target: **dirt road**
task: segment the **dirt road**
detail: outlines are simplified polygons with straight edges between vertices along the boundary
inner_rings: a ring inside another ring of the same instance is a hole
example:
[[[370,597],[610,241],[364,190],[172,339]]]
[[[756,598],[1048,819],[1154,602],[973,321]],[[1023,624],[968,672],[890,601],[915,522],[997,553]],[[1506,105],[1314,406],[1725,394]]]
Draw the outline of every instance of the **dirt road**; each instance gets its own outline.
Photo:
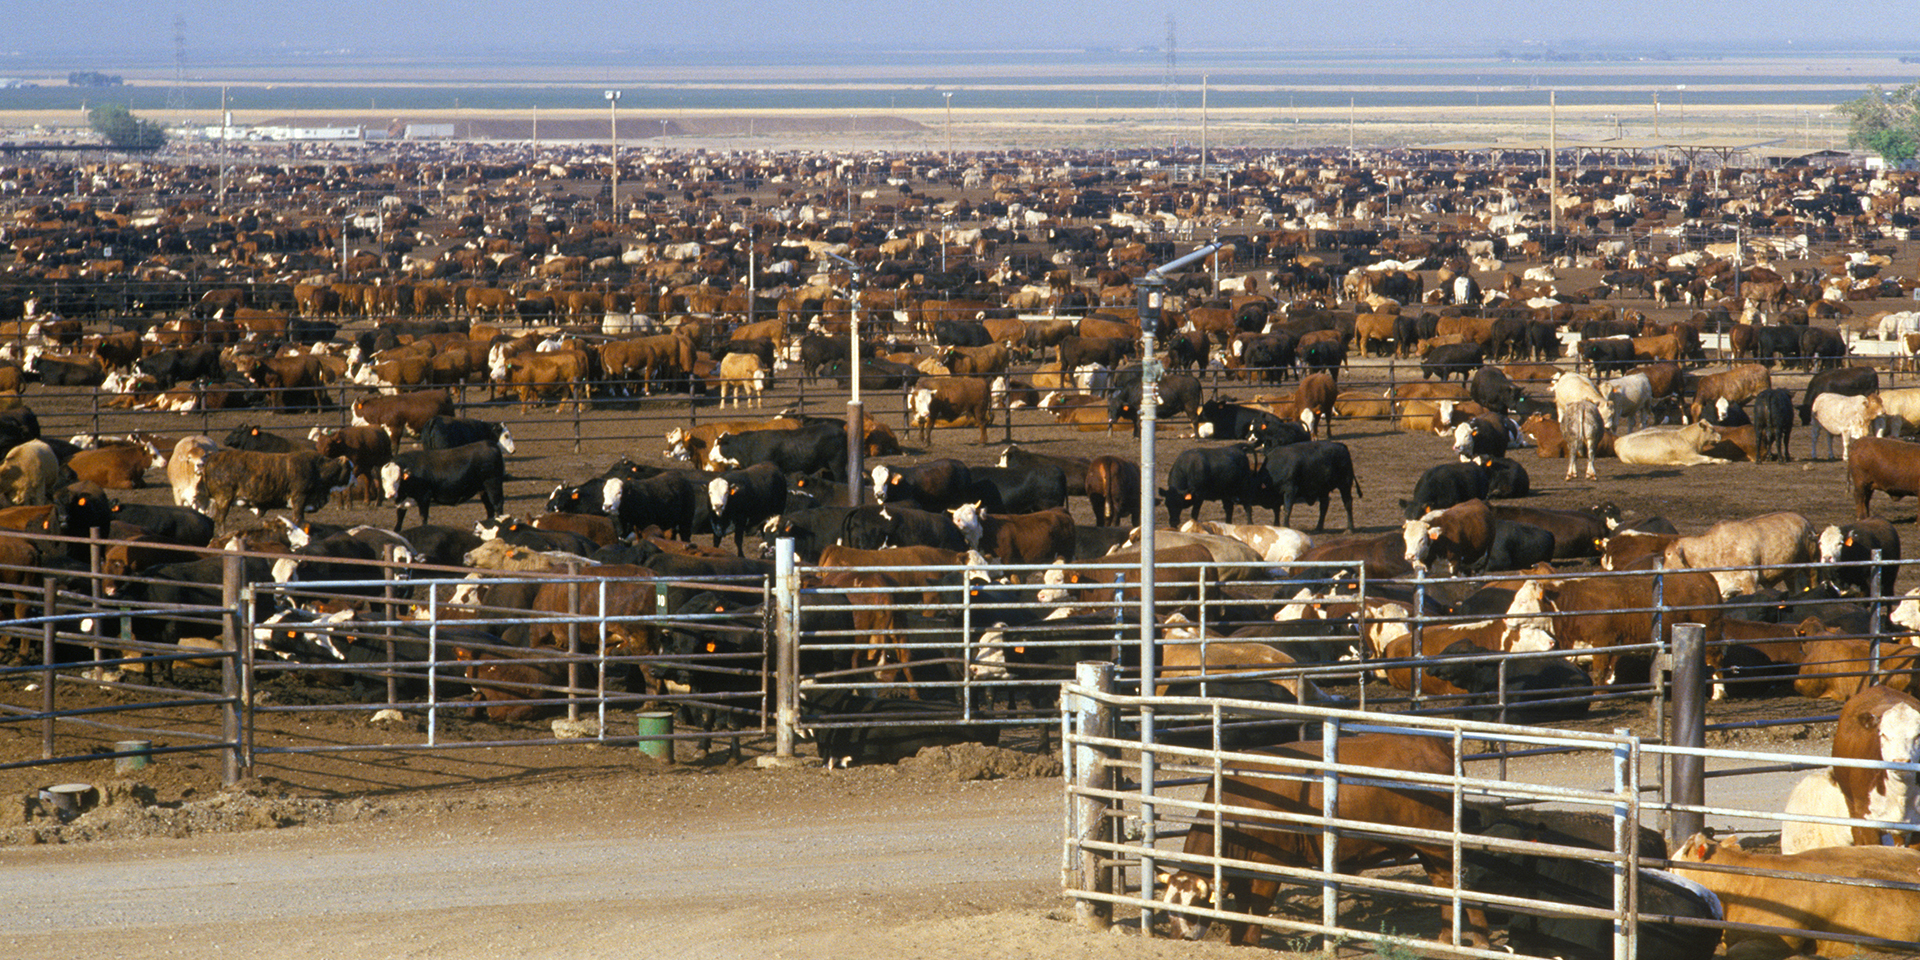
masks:
[[[849,958],[1221,958],[1242,953],[1218,944],[1144,943],[1129,933],[1082,931],[1059,892],[1061,786],[1055,778],[930,785],[923,777],[878,767],[851,771],[787,770],[577,781],[426,801],[400,815],[370,822],[188,838],[13,848],[0,852],[0,893],[12,907],[0,921],[0,955],[45,958],[74,952],[130,959],[243,955],[256,960],[350,956],[364,958],[556,957]]]

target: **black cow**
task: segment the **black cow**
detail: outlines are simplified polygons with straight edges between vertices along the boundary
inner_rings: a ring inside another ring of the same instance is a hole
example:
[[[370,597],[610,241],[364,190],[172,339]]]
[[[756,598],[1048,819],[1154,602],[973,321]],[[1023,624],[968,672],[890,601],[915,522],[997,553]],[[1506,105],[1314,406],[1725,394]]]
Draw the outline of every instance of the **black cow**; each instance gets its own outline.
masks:
[[[1483,418],[1477,417],[1456,427],[1453,451],[1464,459],[1486,461],[1504,457],[1509,447],[1510,438],[1504,426]],[[1459,430],[1464,426],[1466,434],[1463,438]]]
[[[1771,388],[1754,397],[1751,417],[1755,430],[1761,460],[1773,459],[1791,461],[1789,441],[1794,427],[1793,408],[1790,390],[1783,388]]]
[[[1845,396],[1866,396],[1880,389],[1877,371],[1872,368],[1850,366],[1821,372],[1813,376],[1805,390],[1799,410],[1801,425],[1808,425],[1811,421],[1811,406],[1814,399],[1823,393],[1833,393]]]
[[[1836,330],[1822,327],[1807,326],[1800,328],[1799,349],[1803,362],[1815,369],[1837,368],[1848,353],[1846,342]]]
[[[499,516],[504,508],[503,486],[506,474],[503,455],[497,445],[490,443],[477,443],[447,450],[425,450],[400,453],[380,470],[383,492],[397,507],[395,531],[403,526],[409,502],[419,507],[421,522],[428,522],[431,504],[455,505],[480,496],[486,516]]]
[[[1248,503],[1257,490],[1247,446],[1235,445],[1221,448],[1191,447],[1178,455],[1168,473],[1168,486],[1161,491],[1161,498],[1169,511],[1171,527],[1180,526],[1182,512],[1190,508],[1196,520],[1205,501],[1217,501],[1222,504],[1228,522],[1232,521],[1235,503]]]
[[[842,338],[810,334],[801,338],[799,352],[801,369],[810,377],[819,377],[826,366],[836,361],[845,363],[850,359],[849,344]]]
[[[976,320],[941,320],[934,323],[934,336],[937,344],[945,346],[955,346],[972,348],[989,346],[994,342],[992,336],[982,323]]]
[[[1339,369],[1346,361],[1346,349],[1343,344],[1328,340],[1322,340],[1308,345],[1300,354],[1300,363],[1307,373],[1326,372],[1337,381]]]
[[[132,617],[132,638],[140,642],[177,644],[184,637],[220,638],[224,625],[219,609],[223,606],[222,593],[225,558],[213,557],[181,563],[155,565],[142,572],[140,580],[130,580],[118,585],[116,596],[130,603],[155,606]],[[240,576],[247,583],[271,581],[271,567],[265,559],[245,558]],[[255,617],[263,617],[272,609],[266,604],[255,604]],[[117,624],[104,624],[103,635],[118,634]],[[160,610],[184,608],[197,609],[163,614]],[[161,669],[167,672],[168,666],[163,662]]]
[[[1828,563],[1832,582],[1852,589],[1865,596],[1872,593],[1875,568],[1870,563],[1876,550],[1880,553],[1881,565],[1877,568],[1880,584],[1878,594],[1883,597],[1892,596],[1901,558],[1900,540],[1897,531],[1888,521],[1878,518],[1867,518],[1841,527],[1833,534],[1823,531],[1820,542],[1823,563]],[[1830,537],[1837,541],[1829,544]]]
[[[314,442],[285,437],[265,430],[256,425],[244,424],[231,430],[221,442],[228,448],[266,453],[289,453],[315,450]]]
[[[1427,662],[1423,669],[1437,679],[1444,680],[1486,702],[1498,702],[1504,671],[1506,702],[1512,707],[1545,700],[1568,700],[1529,712],[1537,716],[1570,716],[1586,714],[1590,700],[1573,694],[1591,687],[1592,680],[1585,671],[1561,659],[1543,658],[1502,661],[1495,651],[1488,651],[1465,639],[1454,642]],[[1461,662],[1470,656],[1480,658],[1475,662]],[[1483,718],[1497,719],[1491,710]]]
[[[1277,437],[1285,422],[1269,411],[1243,405],[1228,403],[1217,399],[1208,401],[1201,406],[1196,431],[1197,438],[1227,441],[1245,441],[1255,439],[1257,429],[1264,423]]]
[[[1197,431],[1200,424],[1203,392],[1200,382],[1190,375],[1176,374],[1163,379],[1158,388],[1159,400],[1156,407],[1156,418],[1169,418],[1177,414],[1186,413]],[[1132,435],[1138,436],[1143,387],[1138,368],[1129,368],[1113,377],[1114,386],[1108,401],[1109,433],[1113,424],[1123,420],[1132,426]]]
[[[222,375],[220,348],[205,344],[161,351],[141,358],[134,363],[135,372],[153,377],[162,388],[169,388],[179,383],[204,378],[219,379]]]
[[[1486,500],[1490,484],[1489,471],[1477,463],[1469,462],[1440,464],[1428,469],[1417,481],[1412,499],[1402,501],[1405,519],[1419,519],[1428,512],[1476,499]]]
[[[762,430],[723,435],[716,441],[710,458],[715,462],[733,469],[749,464],[771,463],[782,473],[827,471],[831,479],[840,482],[848,481],[845,424],[835,421],[809,423],[792,430]]]
[[[655,664],[651,672],[658,679],[679,683],[702,700],[681,702],[675,705],[686,726],[696,726],[706,735],[718,729],[731,731],[743,728],[742,716],[756,708],[764,680],[759,671],[764,661],[761,601],[760,592],[703,591],[690,595],[672,608],[673,624],[661,631],[660,654],[674,659]],[[735,761],[739,758],[740,737],[729,737],[729,757]],[[711,749],[711,738],[704,735],[698,742],[703,753]]]
[[[446,449],[484,442],[497,444],[504,455],[515,452],[515,444],[505,424],[466,418],[436,416],[425,423],[420,430],[420,442],[424,449]]]
[[[1341,442],[1309,440],[1275,448],[1268,452],[1256,481],[1261,504],[1274,510],[1275,523],[1291,524],[1291,514],[1294,504],[1318,502],[1320,509],[1316,532],[1323,530],[1333,491],[1339,491],[1346,509],[1348,532],[1355,531],[1351,499],[1356,495],[1364,496],[1354,471],[1350,450]]]
[[[1292,335],[1283,331],[1277,331],[1272,333],[1241,337],[1234,341],[1233,348],[1238,359],[1245,368],[1257,371],[1264,382],[1280,382],[1291,374],[1296,361],[1296,340]]]
[[[583,556],[591,555],[600,545],[590,538],[574,532],[541,528],[514,518],[493,517],[481,520],[474,526],[474,531],[482,540],[500,539],[511,545],[535,551],[558,551]]]
[[[1636,365],[1635,352],[1631,340],[1627,338],[1584,339],[1580,345],[1580,358],[1591,364],[1596,374],[1628,371]]]
[[[786,508],[787,479],[776,467],[767,463],[759,463],[744,469],[730,471],[709,481],[707,493],[712,515],[714,545],[717,546],[725,533],[732,531],[737,554],[744,556],[743,542],[748,527],[758,527],[770,518],[777,516]]]
[[[881,465],[874,467],[872,477],[876,499],[882,503],[905,502],[929,511],[952,509],[972,500],[975,494],[972,468],[956,459],[939,459],[915,465],[897,466]]]
[[[482,539],[470,529],[423,524],[403,531],[402,535],[413,545],[416,561],[425,564],[449,566],[463,566],[466,553],[481,545]]]
[[[191,546],[207,546],[217,531],[213,520],[198,511],[184,506],[149,505],[133,503],[115,503],[111,508],[111,520],[136,526],[153,536],[174,543]]]
[[[865,506],[849,511],[844,520],[840,540],[848,547],[867,550],[906,546],[928,546],[961,552],[969,549],[964,536],[947,513],[925,511],[893,504],[881,506]]]
[[[1546,361],[1558,358],[1563,351],[1557,328],[1552,322],[1535,320],[1529,322],[1526,331],[1526,352],[1529,359]]]
[[[628,533],[653,525],[669,532],[682,541],[691,541],[694,531],[708,528],[712,522],[707,483],[711,475],[689,470],[668,472],[643,480],[609,479],[603,482],[600,511],[613,520],[617,534],[624,538]]]
[[[1436,377],[1443,381],[1456,374],[1465,382],[1484,361],[1484,354],[1480,344],[1476,343],[1443,344],[1432,348],[1421,361],[1421,369],[1423,380]]]
[[[1492,538],[1483,562],[1485,571],[1522,570],[1553,559],[1557,543],[1555,535],[1544,528],[1527,523],[1494,519]]]
[[[796,558],[805,563],[815,563],[825,546],[834,544],[842,535],[848,515],[854,511],[851,507],[825,506],[785,513],[762,530],[768,553],[777,539],[785,537],[793,539]]]
[[[1172,371],[1180,371],[1202,367],[1208,362],[1208,343],[1205,333],[1198,330],[1187,330],[1172,335],[1166,340],[1167,368]]]
[[[1068,495],[1068,484],[1063,470],[1056,466],[1042,465],[1021,467],[972,467],[971,494],[966,502],[979,502],[989,513],[1010,515],[1029,513],[1066,506]]]
[[[1489,479],[1487,499],[1513,499],[1524,498],[1530,495],[1530,478],[1523,465],[1507,457],[1497,457],[1483,462]]]
[[[1509,414],[1522,398],[1524,394],[1502,370],[1492,366],[1483,366],[1474,371],[1469,384],[1469,395],[1473,401],[1503,417]]]

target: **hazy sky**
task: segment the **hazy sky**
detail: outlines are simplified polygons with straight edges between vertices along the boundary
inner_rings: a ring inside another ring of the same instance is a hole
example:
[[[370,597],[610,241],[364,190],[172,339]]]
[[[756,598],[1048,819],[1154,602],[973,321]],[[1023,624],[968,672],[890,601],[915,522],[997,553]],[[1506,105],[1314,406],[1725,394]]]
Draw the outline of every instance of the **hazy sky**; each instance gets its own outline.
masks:
[[[677,2],[503,0],[189,0],[173,3],[144,0],[11,0],[0,53],[16,57],[75,52],[120,60],[157,52],[172,61],[174,18],[184,18],[190,59],[218,63],[221,49],[351,49],[359,52],[478,53],[491,49],[546,49],[595,56],[650,49],[760,50],[831,45],[906,47],[1134,47],[1160,44],[1170,12],[1177,20],[1178,46],[1290,48],[1313,44],[1361,47],[1398,43],[1465,44],[1608,42],[1648,48],[1716,42],[1920,47],[1920,29],[1886,5],[1870,9],[1834,0],[1588,0],[1469,0],[1443,5],[1424,0],[1308,0],[1280,3],[1233,0],[1067,2],[1063,0],[954,0],[880,3],[867,0],[684,0]]]

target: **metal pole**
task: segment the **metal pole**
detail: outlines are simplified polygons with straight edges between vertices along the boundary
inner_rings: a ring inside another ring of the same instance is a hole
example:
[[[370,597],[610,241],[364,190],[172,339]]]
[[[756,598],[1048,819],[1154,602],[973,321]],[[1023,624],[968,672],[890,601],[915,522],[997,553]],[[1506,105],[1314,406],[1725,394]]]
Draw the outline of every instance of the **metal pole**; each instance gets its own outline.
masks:
[[[229,551],[223,558],[222,594],[223,622],[222,694],[224,701],[221,713],[221,735],[227,746],[222,752],[222,769],[223,783],[232,784],[241,778],[240,749],[241,745],[239,705],[242,687],[239,675],[239,652],[248,646],[245,627],[250,620],[242,621],[242,592],[245,581],[243,556]]]
[[[1548,155],[1550,232],[1557,233],[1559,229],[1557,198],[1557,92],[1550,90],[1550,118]]]
[[[622,93],[617,90],[605,90],[604,95],[609,105],[610,135],[610,203],[611,219],[618,223],[618,151],[617,128],[617,105]]]
[[[43,717],[43,759],[53,759],[55,755],[55,720],[53,716],[55,708],[55,689],[57,676],[56,627],[53,620],[46,619],[42,628],[42,651],[43,673],[41,681]],[[48,577],[43,584],[43,601],[42,616],[50,618],[56,614],[58,578]]]
[[[774,588],[776,660],[775,693],[776,715],[776,757],[792,758],[797,712],[798,580],[795,571],[795,541],[789,537],[776,539]]]
[[[1704,650],[1704,625],[1696,623],[1677,623],[1672,628],[1673,707],[1672,726],[1672,745],[1681,748],[1701,748],[1705,746],[1704,699],[1705,673]],[[1704,758],[1696,753],[1673,754],[1669,795],[1675,805],[1702,805],[1704,801]],[[1704,815],[1697,812],[1673,811],[1669,820],[1669,838],[1671,847],[1703,829]]]
[[[849,346],[850,394],[847,416],[848,507],[859,507],[863,498],[864,442],[864,409],[861,398],[861,341],[859,333],[858,295],[860,290],[860,268],[854,262],[829,252],[827,256],[847,266],[852,272],[849,284]]]
[[[1070,865],[1069,888],[1099,894],[1113,893],[1112,873],[1100,865],[1104,854],[1090,845],[1109,839],[1113,824],[1107,815],[1109,802],[1103,794],[1112,790],[1116,774],[1109,762],[1111,749],[1087,742],[1089,738],[1111,739],[1116,732],[1115,712],[1110,702],[1102,697],[1073,695],[1065,705],[1077,728],[1077,738],[1072,748],[1073,804],[1071,808],[1073,839],[1079,855]],[[1107,662],[1081,661],[1076,666],[1076,686],[1104,695],[1112,694],[1116,665]],[[1076,919],[1084,926],[1104,931],[1111,925],[1112,903],[1092,898],[1075,900]],[[1149,893],[1153,879],[1149,874],[1142,881]]]

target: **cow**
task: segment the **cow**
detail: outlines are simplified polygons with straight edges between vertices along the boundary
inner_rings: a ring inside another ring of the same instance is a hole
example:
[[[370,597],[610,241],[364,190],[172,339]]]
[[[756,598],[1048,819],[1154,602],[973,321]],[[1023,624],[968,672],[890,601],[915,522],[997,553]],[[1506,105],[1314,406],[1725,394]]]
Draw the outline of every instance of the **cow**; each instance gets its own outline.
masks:
[[[480,496],[486,517],[500,516],[504,508],[503,486],[506,474],[504,458],[497,444],[483,441],[445,450],[422,450],[398,454],[379,470],[383,496],[396,505],[395,531],[402,529],[409,504],[418,505],[421,523],[430,522],[429,514],[432,504],[455,505]]]
[[[1560,372],[1553,377],[1551,384],[1556,410],[1556,419],[1564,418],[1566,411],[1573,403],[1584,401],[1593,403],[1604,421],[1611,423],[1615,418],[1612,402],[1601,392],[1589,378],[1575,372]]]
[[[1618,675],[1621,657],[1607,650],[1624,642],[1645,643],[1655,636],[1654,575],[1648,574],[1610,577],[1582,577],[1563,580],[1548,590],[1546,599],[1560,614],[1552,624],[1556,650],[1594,651],[1589,671],[1597,684],[1612,685]],[[1723,630],[1720,589],[1712,577],[1702,572],[1668,571],[1660,575],[1665,608],[1660,614],[1659,642],[1670,643],[1673,625],[1678,622],[1697,622],[1704,625],[1710,666],[1717,665],[1717,646]]]
[[[1414,520],[1433,510],[1446,508],[1472,500],[1487,500],[1490,487],[1490,475],[1486,468],[1474,462],[1440,464],[1426,470],[1416,483],[1412,498],[1401,502],[1404,510],[1404,519]]]
[[[189,506],[170,506],[129,503],[114,503],[109,512],[111,523],[128,525],[166,542],[190,546],[205,546],[211,542],[217,532],[214,522],[201,512]]]
[[[1322,795],[1323,777],[1300,763],[1318,763],[1324,758],[1319,743],[1289,744],[1263,751],[1270,760],[1243,763],[1247,774],[1229,774],[1209,786],[1201,802],[1204,809],[1219,805],[1303,816],[1331,816],[1350,821],[1408,827],[1445,834],[1457,829],[1446,790],[1422,786],[1386,786],[1374,780],[1341,783],[1331,810]],[[1182,851],[1186,857],[1216,857],[1317,871],[1323,863],[1319,834],[1296,829],[1295,823],[1256,814],[1230,813],[1218,834],[1213,816],[1203,815],[1195,820]],[[1156,878],[1177,934],[1192,940],[1205,934],[1208,920],[1187,918],[1181,908],[1203,906],[1224,909],[1231,899],[1239,911],[1262,916],[1278,890],[1278,881],[1230,873],[1222,891],[1212,889],[1213,868],[1197,864],[1160,873]],[[1336,739],[1334,761],[1363,767],[1447,777],[1453,770],[1453,748],[1440,738],[1399,734],[1370,734]],[[1337,870],[1355,870],[1409,856],[1418,859],[1432,886],[1450,889],[1454,870],[1451,848],[1439,843],[1346,837],[1339,842]],[[1484,911],[1470,907],[1462,923],[1464,946],[1489,946]],[[1237,945],[1257,945],[1261,926],[1248,922],[1233,922],[1228,941]],[[1442,909],[1445,924],[1451,929],[1451,907]]]
[[[1810,579],[1807,569],[1784,569],[1791,565],[1811,564],[1815,556],[1815,536],[1810,522],[1798,513],[1778,512],[1741,520],[1720,521],[1702,535],[1680,538],[1668,546],[1664,558],[1670,568],[1737,568],[1712,573],[1724,596],[1752,592],[1762,585],[1788,580],[1802,586]]]
[[[1437,377],[1441,382],[1455,374],[1459,375],[1464,384],[1484,362],[1484,353],[1479,343],[1459,343],[1435,346],[1422,358],[1420,367],[1423,380]]]
[[[512,455],[517,447],[506,424],[475,419],[444,416],[435,416],[419,428],[420,444],[425,449],[449,449],[479,442],[489,442],[497,444],[504,455]]]
[[[202,435],[184,437],[176,443],[166,468],[173,501],[176,506],[191,506],[198,501],[197,491],[205,460],[219,445],[209,437]]]
[[[1085,470],[1085,494],[1088,498],[1096,526],[1117,526],[1124,517],[1133,525],[1139,525],[1141,514],[1140,491],[1140,470],[1137,464],[1119,457],[1103,456],[1094,459]]]
[[[714,443],[710,458],[713,463],[723,468],[736,469],[748,464],[772,463],[784,474],[825,472],[836,482],[847,482],[846,425],[838,421],[815,421],[793,430],[773,430],[721,435]]]
[[[278,454],[220,448],[206,458],[198,489],[202,504],[217,523],[223,526],[234,504],[245,504],[256,512],[282,507],[290,508],[295,524],[303,523],[307,513],[325,506],[333,493],[346,488],[352,481],[352,464],[343,458],[327,458],[313,451]]]
[[[1034,564],[1072,560],[1075,553],[1075,524],[1070,514],[1064,509],[1050,509],[1014,515],[998,516],[989,513],[976,502],[962,505],[950,511],[954,523],[962,532],[971,548],[992,559],[1011,564]]]
[[[1244,405],[1227,403],[1219,400],[1210,400],[1202,405],[1195,436],[1201,439],[1215,439],[1231,441],[1252,440],[1261,424],[1278,425],[1281,421],[1272,412]]]
[[[387,430],[396,444],[405,437],[418,435],[428,421],[437,416],[454,417],[456,413],[451,397],[445,389],[436,389],[401,394],[368,396],[356,401],[352,406],[352,426],[378,426]]]
[[[1880,847],[1839,847],[1810,850],[1792,855],[1747,852],[1733,839],[1718,842],[1696,833],[1672,853],[1672,872],[1713,892],[1724,906],[1724,919],[1730,924],[1758,925],[1807,931],[1815,936],[1782,936],[1789,951],[1839,957],[1854,955],[1860,948],[1848,941],[1819,939],[1819,933],[1840,933],[1909,943],[1920,941],[1920,890],[1887,888],[1865,889],[1858,883],[1877,881],[1911,885],[1920,873],[1920,851]],[[1763,871],[1787,876],[1691,869],[1690,862],[1745,871]],[[1775,936],[1728,929],[1728,941]],[[1841,882],[1823,882],[1819,876],[1830,876]]]
[[[118,444],[75,452],[67,461],[67,466],[78,479],[94,483],[105,489],[133,489],[146,487],[145,474],[150,469],[164,469],[167,463],[166,457],[153,442],[142,442],[136,445]]]
[[[971,499],[981,501],[988,509],[1004,513],[1024,513],[1066,507],[1068,498],[1068,486],[1063,472],[1057,467],[1045,465],[1025,468],[983,466],[971,468]]]
[[[1453,432],[1452,450],[1462,462],[1479,462],[1483,464],[1505,457],[1510,442],[1506,427],[1483,417],[1476,417],[1456,425]]]
[[[0,493],[10,505],[42,505],[54,503],[54,494],[62,484],[62,470],[56,454],[44,440],[33,439],[9,448],[0,464]]]
[[[1824,432],[1828,440],[1828,459],[1835,459],[1832,449],[1834,437],[1841,439],[1842,451],[1839,458],[1845,458],[1852,442],[1875,431],[1882,412],[1878,395],[1850,396],[1833,393],[1823,393],[1812,400],[1810,460],[1818,460],[1819,441]]]
[[[1678,466],[1727,463],[1726,459],[1706,455],[1703,451],[1719,443],[1722,437],[1709,422],[1697,421],[1678,428],[1652,427],[1616,439],[1614,446],[1615,455],[1622,463],[1639,465]]]
[[[936,420],[956,421],[970,416],[979,426],[978,444],[988,443],[987,433],[995,418],[990,385],[982,378],[950,377],[934,377],[913,389],[909,396],[909,427],[919,427],[922,445],[931,445],[931,437]]]
[[[1776,459],[1782,461],[1791,461],[1790,440],[1794,424],[1791,392],[1783,388],[1770,388],[1759,393],[1753,398],[1751,416],[1759,449],[1759,460]]]
[[[1190,533],[1206,533],[1233,538],[1247,544],[1263,562],[1276,565],[1291,563],[1313,546],[1313,539],[1306,534],[1288,527],[1273,525],[1235,524],[1207,521],[1188,521],[1181,524],[1180,531]]]
[[[743,540],[748,527],[757,529],[770,518],[777,516],[786,508],[787,478],[771,463],[758,463],[742,469],[730,471],[709,481],[708,498],[712,513],[714,546],[718,546],[722,536],[730,530],[733,534],[737,555],[744,556]]]
[[[1155,417],[1168,417],[1185,412],[1191,420],[1197,433],[1200,423],[1200,411],[1203,405],[1201,384],[1195,377],[1183,374],[1174,374],[1163,379],[1159,386]],[[1137,368],[1129,368],[1136,375],[1124,378],[1109,394],[1107,406],[1108,416],[1108,432],[1111,433],[1113,425],[1123,420],[1131,424],[1133,436],[1138,436],[1142,401],[1143,383],[1137,375]]]
[[[1834,731],[1831,753],[1834,758],[1909,763],[1920,761],[1920,699],[1886,686],[1872,685],[1846,699]],[[1841,802],[1838,809],[1799,809],[1790,801],[1786,812],[1810,812],[1833,817],[1884,821],[1897,824],[1920,823],[1920,795],[1914,771],[1835,766],[1808,776],[1822,781]],[[1808,833],[1846,838],[1833,845],[1880,846],[1885,835],[1898,847],[1908,839],[1903,831],[1860,826],[1850,828],[1821,825]],[[1806,847],[1788,845],[1783,834],[1783,853],[1795,853]]]
[[[880,506],[868,506],[850,510],[844,517],[838,541],[842,545],[856,549],[879,549],[887,547],[924,546],[962,552],[969,549],[963,533],[953,524],[951,515],[943,512],[932,512],[891,504]]]
[[[721,405],[726,406],[730,397],[734,406],[740,405],[743,396],[750,397],[752,406],[761,406],[761,396],[767,385],[771,374],[769,370],[763,368],[760,358],[750,353],[729,353],[720,360],[719,375]]]
[[[1920,445],[1889,439],[1868,437],[1851,444],[1847,457],[1849,483],[1852,490],[1857,520],[1867,520],[1873,491],[1880,490],[1896,500],[1906,496],[1920,496]]]
[[[1692,419],[1701,419],[1707,410],[1713,409],[1719,400],[1724,399],[1731,403],[1745,403],[1772,387],[1770,370],[1759,364],[1747,364],[1725,371],[1699,377],[1695,386],[1695,398],[1691,408]]]
[[[1249,523],[1253,506],[1257,503],[1272,508],[1276,523],[1291,524],[1291,512],[1296,503],[1318,503],[1320,510],[1315,532],[1323,531],[1333,492],[1339,492],[1346,510],[1348,533],[1355,531],[1352,498],[1365,495],[1353,467],[1351,452],[1345,444],[1333,441],[1308,441],[1276,447],[1268,452],[1254,478],[1254,499],[1248,501]]]
[[[1091,463],[1091,458],[1044,454],[1031,451],[1011,444],[1003,452],[997,464],[1002,467],[1026,468],[1037,466],[1055,466],[1061,469],[1067,481],[1068,496],[1087,496],[1087,476]]]
[[[1825,569],[1826,580],[1859,595],[1892,596],[1901,558],[1899,535],[1890,522],[1870,517],[1842,527],[1830,525],[1822,530],[1817,542],[1820,563]],[[1877,592],[1874,586],[1876,575],[1879,582]]]
[[[1824,394],[1835,394],[1848,397],[1864,397],[1878,392],[1880,388],[1878,371],[1869,367],[1844,367],[1824,371],[1813,376],[1805,389],[1799,409],[1800,421],[1803,426],[1812,423],[1813,405],[1816,399]]]
[[[1575,480],[1577,458],[1583,453],[1587,456],[1586,479],[1598,479],[1593,461],[1601,445],[1604,427],[1600,409],[1589,400],[1577,400],[1566,407],[1560,414],[1559,427],[1567,447],[1568,461],[1565,480]]]
[[[975,493],[971,469],[961,461],[953,459],[939,459],[920,464],[897,467],[878,465],[873,468],[871,478],[876,500],[882,503],[906,502],[924,510],[935,511],[952,509],[967,501]]]
[[[318,434],[315,438],[316,452],[328,457],[344,457],[352,463],[358,486],[362,486],[365,498],[369,503],[380,499],[378,475],[381,468],[393,458],[393,441],[390,434],[383,428],[371,426],[347,427],[335,432]],[[350,489],[343,493],[343,502],[352,493]]]
[[[1167,487],[1161,490],[1161,499],[1168,509],[1171,527],[1179,527],[1182,512],[1190,508],[1196,520],[1202,507],[1208,500],[1221,502],[1228,522],[1232,521],[1234,505],[1245,502],[1257,491],[1255,478],[1246,448],[1236,445],[1222,448],[1189,448],[1178,455],[1169,471]]]

